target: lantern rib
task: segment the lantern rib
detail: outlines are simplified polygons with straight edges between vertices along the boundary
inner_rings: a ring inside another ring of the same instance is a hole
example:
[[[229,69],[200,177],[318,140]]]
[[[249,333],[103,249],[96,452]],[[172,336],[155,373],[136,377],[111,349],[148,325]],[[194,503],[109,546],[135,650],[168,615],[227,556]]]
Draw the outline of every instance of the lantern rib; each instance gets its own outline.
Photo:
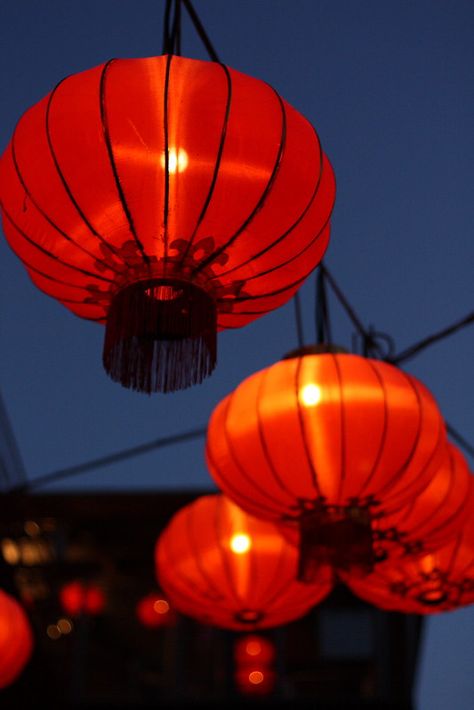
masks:
[[[206,455],[214,470],[218,471],[219,478],[225,482],[226,489],[233,492],[236,499],[245,500],[250,507],[254,506],[254,499],[244,494],[243,494],[234,487],[231,481],[226,478],[222,471],[217,465],[211,454],[209,446],[206,446]],[[242,475],[247,481],[251,487],[255,487],[266,499],[270,498],[267,492],[260,488],[255,484],[254,480],[248,477],[243,469],[235,458],[232,448],[229,445],[229,451],[236,467]],[[269,515],[276,518],[274,509],[263,504],[259,503],[259,509],[265,509]],[[280,505],[277,501],[273,501],[276,505]]]
[[[388,432],[388,427],[389,411],[387,401],[387,392],[383,378],[378,369],[374,364],[371,359],[367,358],[365,361],[369,366],[375,375],[380,385],[383,395],[383,405],[384,413],[383,428],[378,450],[371,471],[360,488],[359,493],[360,497],[372,481],[377,472],[385,445]]]
[[[311,479],[316,492],[316,497],[322,500],[324,497],[318,481],[318,474],[309,448],[309,444],[305,424],[299,393],[301,384],[300,381],[300,375],[303,362],[303,358],[298,356],[295,372],[295,401],[296,407],[302,439],[303,447],[309,470]]]
[[[261,294],[255,294],[247,296],[237,296],[232,299],[221,298],[223,299],[217,299],[217,303],[240,302],[251,301],[282,294],[296,287],[307,279],[314,269],[313,267],[309,272],[287,286],[268,292]],[[236,314],[239,315],[244,314],[244,311],[237,311]]]
[[[103,244],[115,254],[117,254],[117,248],[106,240],[93,226],[87,217],[74,196],[70,186],[67,181],[62,171],[53,145],[50,127],[50,116],[52,103],[58,89],[69,77],[68,75],[58,83],[51,92],[48,98],[45,120],[45,129],[47,141],[50,153],[59,178],[70,201],[81,218],[93,235]],[[123,258],[121,258],[128,267],[132,266]]]
[[[1,208],[6,218],[22,238],[46,256],[68,268],[92,278],[95,280],[103,281],[109,283],[113,283],[110,279],[88,271],[77,266],[70,264],[32,240],[19,226],[13,219],[2,203],[0,203]],[[24,260],[20,257],[19,257],[22,262]],[[55,280],[52,276],[51,280]]]
[[[282,589],[289,586],[289,581],[282,576],[280,572],[284,569],[283,564],[287,556],[289,548],[286,544],[280,546],[280,552],[277,563],[275,567],[275,572],[268,585],[265,594],[261,594],[262,602],[261,606],[267,610],[270,610],[270,606],[276,600],[280,599],[282,595]],[[281,578],[285,582],[278,588],[278,582]],[[295,571],[295,577],[296,575],[296,569]]]
[[[232,80],[231,75],[227,66],[223,64],[219,63],[224,72],[226,77],[228,93],[227,92],[226,106],[220,141],[216,158],[213,175],[210,187],[199,216],[195,227],[183,252],[183,255],[179,263],[179,267],[183,264],[195,239],[198,230],[210,205],[214,192],[218,177],[219,172],[221,165],[222,157],[226,139],[232,98]],[[224,275],[221,272],[220,276]]]
[[[18,125],[18,123],[12,136],[11,147],[12,157],[14,168],[20,183],[29,199],[37,210],[53,229],[59,233],[62,237],[78,249],[92,258],[94,262],[102,264],[106,269],[118,274],[119,273],[111,262],[107,262],[81,245],[57,225],[38,203],[27,186],[24,178],[19,166],[16,153],[15,142]]]
[[[104,64],[100,78],[99,97],[100,95],[100,112],[104,142],[105,142],[108,157],[119,199],[131,233],[136,244],[144,260],[148,267],[150,266],[150,261],[142,243],[138,236],[131,211],[128,204],[123,187],[121,183],[115,158],[111,139],[107,114],[106,93],[107,76],[110,68],[117,59],[111,59]]]
[[[230,456],[233,461],[235,466],[241,475],[259,494],[263,496],[264,500],[269,500],[279,507],[283,504],[283,503],[273,496],[264,488],[259,485],[255,478],[248,474],[244,466],[242,466],[237,456],[232,443],[232,439],[229,435],[228,428],[228,414],[235,396],[235,389],[228,397],[224,419],[223,433],[225,437],[227,446]],[[219,473],[221,475],[220,469],[218,467]]]
[[[168,113],[169,89],[172,55],[168,54],[166,62],[166,66],[164,90],[163,103],[163,120],[164,142],[164,156],[165,160],[164,171],[165,173],[164,188],[163,219],[164,237],[164,259],[165,269],[168,258],[168,240],[169,196],[169,136]]]
[[[344,390],[341,370],[338,359],[335,354],[330,354],[331,358],[333,361],[338,382],[339,392],[338,400],[340,405],[340,471],[338,487],[337,500],[340,505],[343,498],[343,492],[346,476],[346,456],[347,452],[346,441],[346,416],[347,416],[344,397]]]
[[[270,454],[270,448],[267,443],[265,435],[264,426],[260,411],[260,405],[262,398],[261,394],[270,370],[268,368],[260,377],[259,385],[255,403],[257,412],[257,418],[258,432],[261,448],[269,470],[283,492],[293,498],[295,494],[285,484],[283,479],[278,472]]]
[[[422,429],[422,424],[424,416],[424,412],[423,401],[419,393],[418,388],[413,381],[407,374],[400,370],[400,373],[405,379],[414,393],[418,404],[417,430],[411,448],[405,461],[401,466],[386,482],[378,491],[378,498],[382,500],[385,495],[396,483],[400,476],[404,473],[411,463],[420,441]],[[427,465],[427,461],[425,464],[421,470],[424,471]],[[428,459],[429,463],[433,455],[433,452]],[[411,483],[407,488],[413,488]],[[433,451],[436,451],[436,446]]]
[[[274,165],[269,179],[257,203],[252,211],[235,233],[223,244],[215,250],[197,266],[192,271],[191,276],[194,276],[210,265],[214,261],[231,246],[247,227],[261,210],[273,187],[281,164],[283,153],[286,143],[286,135],[287,129],[286,112],[283,100],[272,86],[271,87],[279,103],[282,116],[282,125],[280,141]]]
[[[236,271],[259,258],[275,247],[289,235],[299,224],[304,218],[311,207],[318,194],[323,174],[323,154],[322,147],[315,129],[311,126],[314,132],[317,142],[320,159],[319,175],[317,177],[315,187],[308,203],[296,221],[280,236],[270,244],[263,248],[261,250],[238,265],[211,277],[210,280],[220,278]],[[266,271],[260,273],[255,276],[250,276],[246,281],[271,272],[288,264],[300,255],[316,241],[324,230],[328,223],[330,218],[330,212],[324,224],[324,225],[310,243],[301,251],[295,256],[283,263]]]
[[[216,539],[216,546],[219,551],[222,567],[227,584],[230,593],[230,597],[234,599],[237,605],[241,607],[242,601],[236,590],[236,585],[233,578],[232,571],[229,565],[229,559],[223,544],[224,536],[221,529],[222,519],[221,510],[224,503],[223,496],[218,496],[212,521]]]

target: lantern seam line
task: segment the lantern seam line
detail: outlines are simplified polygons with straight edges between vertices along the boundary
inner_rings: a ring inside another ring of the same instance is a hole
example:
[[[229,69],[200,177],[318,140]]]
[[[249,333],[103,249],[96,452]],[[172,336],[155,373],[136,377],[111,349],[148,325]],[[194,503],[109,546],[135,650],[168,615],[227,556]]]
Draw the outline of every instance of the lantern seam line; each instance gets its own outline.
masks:
[[[215,189],[221,164],[223,152],[225,144],[232,100],[232,79],[228,68],[225,64],[217,63],[224,71],[227,82],[227,95],[225,112],[220,141],[210,187],[199,216],[195,227],[190,237],[178,266],[181,267],[189,253],[190,248],[193,244],[197,233],[211,202]]]
[[[344,390],[342,378],[342,374],[338,359],[335,354],[329,353],[334,365],[335,370],[338,382],[339,394],[338,399],[339,403],[340,421],[340,471],[338,487],[338,492],[336,498],[338,505],[343,505],[344,496],[343,493],[347,470],[347,460],[346,462],[347,452],[346,440],[347,424],[346,420],[347,416],[344,394]]]
[[[245,266],[249,263],[256,260],[279,244],[282,241],[296,228],[304,218],[316,199],[322,181],[323,169],[323,153],[320,141],[315,129],[311,126],[316,137],[319,150],[320,158],[319,175],[317,179],[315,187],[308,203],[298,218],[286,231],[270,244],[245,261],[229,269],[211,277],[211,279],[220,278],[229,274]],[[313,245],[321,235],[328,223],[331,215],[331,209],[324,225],[321,229],[308,245],[305,246],[303,250],[286,262],[254,276],[248,277],[247,281],[286,265],[303,253],[308,247]]]
[[[98,275],[76,266],[74,266],[64,261],[54,253],[50,252],[36,242],[21,229],[12,218],[2,203],[0,203],[1,208],[4,214],[13,227],[27,242],[40,251],[46,256],[54,261],[60,263],[64,266],[89,277],[110,283],[114,283],[111,280],[103,276]],[[54,281],[54,276],[50,278]],[[24,260],[20,257],[18,257],[22,261]]]
[[[119,61],[113,58],[107,61],[103,66],[100,77],[99,92],[99,103],[103,137],[109,162],[112,172],[118,196],[131,233],[138,247],[147,266],[150,267],[150,261],[142,243],[138,236],[130,209],[126,199],[125,194],[120,178],[114,154],[107,114],[106,95],[106,85],[109,69],[113,63]]]
[[[116,255],[118,252],[116,247],[108,242],[94,227],[88,219],[74,196],[70,187],[60,167],[58,159],[53,146],[50,128],[50,113],[53,99],[58,89],[68,79],[72,76],[65,76],[54,88],[49,95],[45,117],[45,130],[49,149],[56,171],[66,193],[71,203],[85,224],[93,235]],[[129,268],[131,266],[124,258],[124,261]]]
[[[168,114],[169,110],[168,104],[169,100],[169,88],[171,67],[172,55],[168,53],[166,61],[165,81],[163,95],[163,122],[165,163],[164,167],[165,173],[163,210],[164,248],[164,254],[163,261],[166,275],[167,267],[169,245],[168,240],[169,192],[169,126],[168,122],[169,118]]]
[[[241,607],[243,601],[237,592],[233,574],[229,562],[228,554],[224,547],[223,542],[224,537],[221,526],[222,522],[222,507],[224,503],[224,500],[222,496],[218,496],[212,520],[213,528],[216,538],[216,547],[219,551],[219,555],[227,584],[230,591],[230,597],[233,597],[238,607]]]
[[[16,135],[19,123],[16,125],[12,138],[11,147],[12,159],[16,174],[28,198],[36,209],[52,228],[56,230],[62,237],[81,251],[91,257],[93,261],[101,264],[111,271],[117,274],[119,273],[112,264],[104,260],[77,242],[56,224],[48,214],[43,209],[38,203],[27,186],[19,166],[16,153],[15,144]]]
[[[317,470],[310,452],[308,438],[305,423],[304,413],[302,408],[299,395],[301,383],[300,378],[303,361],[303,358],[299,357],[296,360],[294,389],[295,395],[295,400],[303,446],[304,451],[310,475],[315,492],[315,497],[319,499],[322,503],[324,499],[321,487],[319,483]]]
[[[284,149],[286,145],[286,134],[287,128],[286,123],[286,113],[283,101],[274,88],[269,86],[273,91],[279,103],[282,114],[282,125],[280,142],[272,172],[266,186],[263,191],[256,205],[249,215],[235,233],[224,243],[192,270],[192,276],[201,271],[208,266],[230,246],[234,243],[262,208],[273,187],[281,165]]]
[[[384,413],[383,428],[379,443],[378,449],[372,468],[359,490],[359,496],[362,496],[364,492],[377,474],[384,449],[386,444],[389,425],[389,413],[387,392],[384,379],[379,371],[378,367],[375,366],[371,359],[366,358],[365,362],[367,363],[378,381],[383,397],[383,411]]]

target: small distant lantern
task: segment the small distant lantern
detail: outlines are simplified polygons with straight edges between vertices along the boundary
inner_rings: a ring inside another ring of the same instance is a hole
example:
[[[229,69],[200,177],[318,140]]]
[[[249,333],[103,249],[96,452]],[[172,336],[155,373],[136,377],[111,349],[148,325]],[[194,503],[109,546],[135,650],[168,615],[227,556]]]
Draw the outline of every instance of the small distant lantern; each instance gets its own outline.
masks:
[[[0,589],[0,688],[5,688],[15,681],[22,671],[30,658],[33,647],[33,635],[28,618],[22,607],[15,598]]]
[[[0,203],[6,237],[37,286],[79,316],[106,325],[103,362],[108,375],[126,387],[145,392],[176,390],[201,382],[215,367],[217,330],[240,327],[287,302],[321,260],[329,241],[329,220],[335,197],[334,174],[312,125],[265,83],[216,63],[169,56],[140,59],[117,59],[61,80],[51,93],[23,114],[0,164]]]
[[[272,663],[275,657],[275,646],[269,639],[261,635],[255,634],[246,634],[235,640],[234,647],[234,661],[240,666],[266,665]]]
[[[156,628],[173,626],[176,622],[176,614],[171,607],[169,602],[163,594],[155,593],[150,593],[140,599],[136,606],[136,615],[142,625],[149,628]]]
[[[157,541],[156,550],[157,573],[160,584],[177,610],[204,623],[237,630],[251,630],[284,624],[302,616],[328,595],[333,585],[330,567],[321,566],[311,586],[296,580],[298,555],[297,550],[279,531],[277,526],[250,516],[222,495],[209,495],[200,498],[177,512]]]
[[[63,610],[69,615],[73,617],[82,616],[95,616],[101,614],[105,606],[105,598],[103,590],[95,584],[86,583],[79,581],[73,581],[63,586],[60,591],[60,600]]]

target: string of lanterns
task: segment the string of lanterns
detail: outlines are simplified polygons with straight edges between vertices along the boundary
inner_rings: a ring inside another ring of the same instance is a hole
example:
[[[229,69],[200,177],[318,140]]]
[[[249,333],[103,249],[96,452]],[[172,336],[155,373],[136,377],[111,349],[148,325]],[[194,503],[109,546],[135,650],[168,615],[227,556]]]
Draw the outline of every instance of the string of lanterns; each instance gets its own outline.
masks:
[[[321,261],[328,244],[335,189],[335,176],[314,128],[269,85],[223,65],[174,56],[170,37],[168,51],[161,57],[113,60],[65,79],[23,115],[0,162],[0,205],[5,236],[37,287],[79,316],[106,325],[103,360],[108,375],[125,386],[146,393],[178,390],[201,382],[215,367],[218,330],[241,327],[287,302]],[[381,608],[416,613],[444,611],[474,602],[474,486],[463,455],[447,441],[444,422],[434,400],[422,383],[386,362],[323,348],[298,351],[244,381],[216,407],[209,423],[206,451],[210,472],[225,495],[204,496],[177,513],[156,543],[157,576],[174,608],[203,621],[239,631],[281,625],[301,616],[330,593],[339,578],[358,595]],[[32,637],[24,612],[8,595],[0,591],[0,688],[14,680],[31,654]],[[74,583],[61,591],[61,602],[70,615],[101,612],[105,598]],[[136,614],[148,626],[166,625],[165,610],[152,595],[140,601]]]

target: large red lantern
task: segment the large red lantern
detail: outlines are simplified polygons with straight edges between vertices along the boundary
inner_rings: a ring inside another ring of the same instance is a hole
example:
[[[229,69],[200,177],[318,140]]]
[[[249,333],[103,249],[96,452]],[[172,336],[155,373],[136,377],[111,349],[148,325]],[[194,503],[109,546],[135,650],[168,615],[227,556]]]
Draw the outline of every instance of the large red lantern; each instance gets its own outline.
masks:
[[[218,64],[171,56],[114,60],[62,80],[48,96],[28,110],[20,120],[0,164],[0,200],[6,237],[36,285],[81,317],[107,324],[103,363],[111,377],[126,386],[146,392],[178,389],[200,381],[214,369],[217,329],[240,327],[288,301],[323,256],[329,237],[329,219],[335,196],[334,174],[311,124],[265,83]]]
[[[354,593],[369,602],[383,609],[408,613],[426,614],[451,610],[474,603],[474,487],[471,483],[471,493],[468,504],[468,513],[462,531],[450,541],[437,550],[422,556],[409,556],[400,559],[388,560],[377,565],[373,572],[363,577],[340,571],[341,577]]]
[[[238,630],[253,629],[280,625],[301,617],[314,605],[321,601],[332,590],[332,571],[327,567],[321,566],[313,584],[308,586],[297,581],[297,549],[282,536],[275,525],[251,517],[222,495],[208,495],[200,498],[177,513],[158,540],[156,548],[157,573],[161,585],[176,609],[205,623]]]
[[[349,354],[297,354],[249,377],[215,408],[208,427],[207,456],[211,473],[222,491],[250,513],[270,520],[298,523],[301,534],[301,575],[310,576],[310,560],[327,560],[342,566],[356,564],[366,567],[373,563],[372,519],[400,507],[423,489],[438,466],[446,444],[445,427],[440,413],[431,395],[420,382],[389,364]]]
[[[453,444],[448,444],[443,458],[438,469],[425,489],[407,504],[390,514],[382,515],[371,523],[375,540],[376,558],[380,561],[391,555],[418,554],[439,548],[462,529],[468,510],[469,493],[472,479],[467,463],[461,452]]]
[[[4,688],[14,682],[19,675],[30,658],[33,646],[33,636],[29,622],[25,612],[17,600],[0,589],[0,688]]]

